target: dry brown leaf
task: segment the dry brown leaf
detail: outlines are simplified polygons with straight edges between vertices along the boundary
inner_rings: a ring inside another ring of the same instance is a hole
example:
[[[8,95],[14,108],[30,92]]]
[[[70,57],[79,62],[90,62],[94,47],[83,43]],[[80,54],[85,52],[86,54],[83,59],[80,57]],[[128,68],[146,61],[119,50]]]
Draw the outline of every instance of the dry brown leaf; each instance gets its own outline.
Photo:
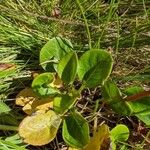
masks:
[[[52,141],[55,137],[58,129],[61,122],[61,121],[60,117],[56,115],[54,111],[50,110],[47,113],[34,115],[35,116],[29,116],[27,117],[23,120],[22,121],[19,127],[19,134],[24,140],[24,142],[35,146],[39,146],[47,144]]]

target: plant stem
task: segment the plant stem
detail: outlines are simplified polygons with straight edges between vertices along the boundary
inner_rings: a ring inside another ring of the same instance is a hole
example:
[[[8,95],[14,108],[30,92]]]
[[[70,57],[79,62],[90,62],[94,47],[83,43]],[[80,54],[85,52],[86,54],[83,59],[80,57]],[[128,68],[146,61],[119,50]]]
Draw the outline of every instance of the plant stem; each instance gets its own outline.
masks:
[[[84,20],[87,32],[88,39],[89,43],[89,48],[90,50],[92,46],[91,45],[91,37],[88,23],[84,13],[83,8],[80,3],[79,0],[76,0],[77,3],[79,8]]]
[[[8,130],[17,131],[18,129],[18,127],[14,126],[4,125],[0,125],[0,130]]]

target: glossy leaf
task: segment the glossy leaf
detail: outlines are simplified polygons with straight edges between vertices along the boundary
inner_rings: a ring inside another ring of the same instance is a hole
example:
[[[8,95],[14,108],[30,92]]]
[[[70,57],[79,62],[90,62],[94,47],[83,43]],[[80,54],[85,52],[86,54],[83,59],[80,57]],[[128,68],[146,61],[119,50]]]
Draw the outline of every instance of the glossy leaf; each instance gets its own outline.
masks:
[[[19,134],[24,140],[24,142],[33,145],[38,146],[47,144],[53,140],[56,137],[57,131],[61,122],[61,119],[56,115],[54,111],[50,110],[47,113],[34,115],[35,116],[29,116],[24,119],[21,123],[19,127]]]
[[[103,149],[104,150],[107,149],[105,148],[104,147],[108,147],[106,148],[108,149],[109,144],[110,146],[109,135],[109,127],[107,125],[103,124],[103,125],[99,127],[97,131],[94,135],[90,140],[90,141],[86,147],[85,146],[84,150],[101,150],[102,148],[103,147]],[[109,140],[107,141],[109,141],[108,143],[105,143],[105,141]]]
[[[54,77],[52,73],[43,73],[39,75],[33,80],[32,85],[33,90],[40,96],[44,97],[51,96],[55,95],[55,94],[59,93],[59,90],[56,88],[50,86],[50,83],[52,83],[54,79]]]
[[[128,140],[129,136],[129,131],[128,127],[122,124],[118,124],[117,126],[112,129],[110,133],[111,135],[111,140],[115,142],[120,141],[122,141],[123,142]]]
[[[71,52],[67,54],[60,60],[60,61],[58,65],[58,69],[57,70],[58,74],[63,81],[68,84],[69,83],[74,81],[76,75],[78,63],[77,54],[75,52]]]
[[[89,127],[87,122],[79,113],[75,112],[71,112],[71,114],[64,119],[63,123],[63,127],[62,132],[64,141],[70,146],[73,147],[78,148],[82,148],[87,145],[87,142],[88,144],[90,138],[89,135]]]
[[[75,98],[74,97],[67,94],[63,94],[65,95],[60,95],[55,97],[53,103],[54,110],[59,113],[62,114],[68,110],[74,103],[75,102]]]
[[[112,58],[110,54],[104,50],[99,50],[99,49],[97,50],[91,50],[84,53],[81,57],[79,61],[79,66],[78,73],[79,79],[84,81],[88,87],[95,87],[101,84],[107,79],[111,72],[112,68]]]
[[[125,102],[122,98],[121,93],[116,84],[110,80],[106,81],[102,87],[102,94],[104,98],[104,99],[113,110],[118,113],[124,115],[130,115],[132,112],[132,110],[128,102]]]
[[[54,71],[54,67],[55,65],[57,66],[59,60],[69,52],[71,51],[73,46],[72,45],[70,41],[66,39],[58,37],[56,37],[51,39],[43,46],[43,47],[40,52],[40,63],[43,69],[47,71]],[[56,70],[56,67],[55,68]]]

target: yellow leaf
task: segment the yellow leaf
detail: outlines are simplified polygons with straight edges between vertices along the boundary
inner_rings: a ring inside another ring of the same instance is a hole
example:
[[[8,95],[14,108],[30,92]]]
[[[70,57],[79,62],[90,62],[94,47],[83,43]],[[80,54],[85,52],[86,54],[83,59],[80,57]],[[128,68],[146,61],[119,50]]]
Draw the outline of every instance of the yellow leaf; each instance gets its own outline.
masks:
[[[50,98],[41,98],[36,95],[31,88],[26,88],[23,90],[17,95],[16,100],[16,104],[20,106],[23,106],[22,110],[29,115],[31,115],[31,114],[36,112],[40,113],[44,113],[50,109],[51,108],[53,108],[53,104],[52,100],[54,99]]]
[[[30,115],[34,112],[32,108],[32,105],[33,101],[31,101],[27,103],[22,109],[26,114]]]
[[[51,108],[53,108],[53,101],[51,100],[54,100],[49,98],[45,98],[40,100],[38,99],[39,100],[34,100],[32,104],[32,108],[34,111],[35,112],[40,112],[44,113],[50,109]]]
[[[16,105],[23,106],[24,106],[30,101],[32,101],[38,98],[37,97],[36,95],[31,88],[26,88],[22,90],[16,97]]]
[[[50,109],[47,113],[34,115],[35,116],[29,116],[22,120],[22,121],[19,127],[19,134],[24,140],[24,142],[35,146],[39,146],[47,144],[53,140],[56,137],[57,131],[61,122],[61,120],[59,116],[55,114],[55,112],[51,110]]]
[[[105,140],[109,138],[109,129],[107,125],[103,124],[103,125],[99,127],[97,131],[94,135],[90,140],[90,141],[86,147],[85,146],[84,150],[105,150],[103,149],[102,148],[103,144],[107,144],[105,142]]]

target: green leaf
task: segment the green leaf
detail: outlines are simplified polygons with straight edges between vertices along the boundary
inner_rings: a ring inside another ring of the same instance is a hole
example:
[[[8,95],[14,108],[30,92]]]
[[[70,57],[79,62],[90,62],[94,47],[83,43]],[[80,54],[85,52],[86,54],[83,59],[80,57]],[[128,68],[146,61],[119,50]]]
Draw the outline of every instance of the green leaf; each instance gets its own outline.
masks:
[[[64,56],[69,52],[71,51],[73,46],[72,45],[70,41],[66,39],[58,37],[56,37],[51,39],[43,46],[43,47],[40,52],[40,63],[43,69],[47,71],[53,72],[55,67],[55,70],[60,59]]]
[[[110,133],[111,135],[110,136],[112,141],[115,142],[119,141],[123,142],[128,140],[129,136],[129,131],[128,127],[122,124],[120,124],[118,125],[112,129]]]
[[[79,79],[85,81],[86,85],[89,87],[95,87],[101,84],[107,79],[111,72],[112,68],[112,58],[110,54],[104,50],[101,50],[97,49],[95,50],[91,50],[84,53],[81,57],[79,63],[79,67],[78,71]]]
[[[9,106],[7,106],[4,102],[0,102],[0,114],[4,113],[8,113],[11,109],[10,110]]]
[[[79,113],[75,112],[71,112],[71,114],[65,118],[63,122],[63,126],[62,133],[64,141],[70,146],[72,147],[79,148],[83,148],[88,143],[90,138],[89,135],[89,127],[87,122]]]
[[[128,102],[125,102],[122,98],[121,93],[117,86],[113,81],[109,80],[107,81],[106,81],[102,87],[102,94],[105,100],[111,107],[114,111],[120,114],[125,115],[130,115],[132,112],[132,110]]]
[[[58,74],[63,81],[68,84],[69,83],[74,81],[76,74],[77,70],[78,62],[77,54],[75,52],[71,52],[67,54],[66,54],[60,61],[58,65],[58,69],[57,70]]]
[[[67,94],[63,94],[65,95],[60,95],[55,97],[53,103],[53,107],[55,111],[61,114],[64,113],[69,109],[70,109],[70,108],[74,103],[76,99],[74,99],[76,98]]]
[[[54,79],[54,77],[52,73],[43,73],[39,75],[33,80],[32,85],[33,90],[40,96],[44,97],[51,96],[55,95],[55,94],[59,93],[59,90],[56,88],[50,86],[50,83],[52,83]]]
[[[150,119],[149,115],[150,111],[150,96],[147,96],[135,101],[128,102],[130,105],[135,115],[136,116],[141,120],[147,125],[149,126],[150,124]],[[130,96],[144,91],[142,87],[137,86],[133,86],[128,88],[123,92],[127,95]]]

